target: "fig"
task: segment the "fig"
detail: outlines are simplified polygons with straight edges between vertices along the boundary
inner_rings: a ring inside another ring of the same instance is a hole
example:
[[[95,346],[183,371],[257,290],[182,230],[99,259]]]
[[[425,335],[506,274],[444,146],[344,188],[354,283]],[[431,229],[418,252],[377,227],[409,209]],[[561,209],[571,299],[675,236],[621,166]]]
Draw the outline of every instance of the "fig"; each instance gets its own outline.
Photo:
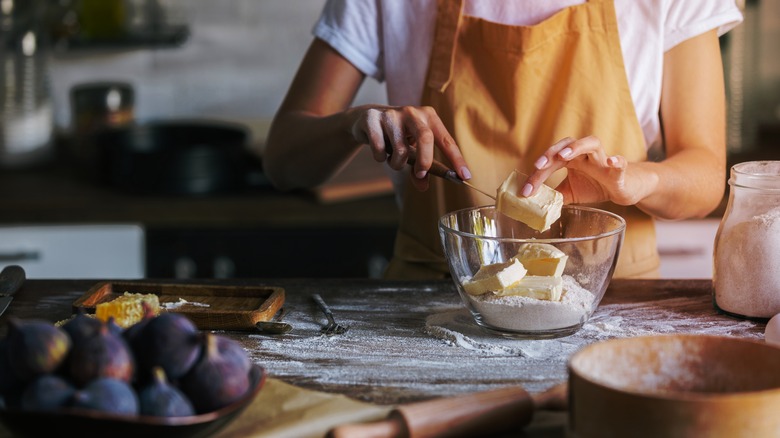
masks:
[[[90,410],[123,415],[137,415],[139,411],[139,406],[138,395],[131,385],[122,380],[108,377],[94,379],[83,388],[75,391],[71,400],[70,406],[74,408]]]
[[[152,306],[146,301],[142,301],[141,305],[143,312],[143,316],[139,321],[123,330],[123,335],[129,343],[135,335],[141,331],[141,330],[146,324],[150,320],[157,316]]]
[[[7,350],[10,360],[10,366],[14,373],[25,383],[30,381],[36,376],[55,372],[64,361],[72,345],[70,337],[66,331],[47,321],[32,319],[24,320],[10,316],[8,321]]]
[[[172,313],[162,313],[155,317],[141,322],[142,326],[136,334],[130,336],[130,345],[137,361],[138,369],[144,377],[149,375],[155,366],[159,366],[163,368],[168,379],[173,381],[186,374],[201,354],[202,346],[198,329],[191,320],[184,315],[170,312]]]
[[[23,383],[16,375],[11,367],[9,354],[8,356],[7,340],[4,338],[0,340],[0,395],[6,394],[12,391],[20,390],[23,385]]]
[[[107,320],[105,324],[108,326],[110,331],[117,335],[122,335],[124,331],[124,329],[117,323],[115,318],[112,316]]]
[[[59,376],[51,374],[44,374],[36,378],[27,385],[21,395],[20,404],[20,409],[28,411],[53,411],[68,405],[76,390],[72,384],[63,378]]]
[[[169,382],[162,367],[157,366],[152,369],[152,381],[138,390],[138,394],[140,407],[140,414],[144,415],[168,417],[190,416],[195,414],[195,410],[191,402],[183,392]]]
[[[244,351],[236,341],[206,331],[203,335],[204,348],[203,353],[187,374],[180,379],[179,386],[192,402],[198,413],[210,412],[228,405],[244,396],[250,388],[251,382],[249,375],[251,364],[245,354],[239,356],[238,351]]]
[[[82,308],[79,308],[79,312],[61,326],[61,327],[70,337],[72,343],[78,343],[83,339],[91,336],[100,329],[102,322],[96,318],[87,315]]]
[[[103,377],[110,377],[130,383],[133,378],[135,371],[135,360],[131,349],[122,336],[111,328],[109,324],[100,321],[100,326],[91,334],[84,334],[78,341],[73,343],[68,356],[65,371],[73,383],[79,387],[82,387],[92,380]]]

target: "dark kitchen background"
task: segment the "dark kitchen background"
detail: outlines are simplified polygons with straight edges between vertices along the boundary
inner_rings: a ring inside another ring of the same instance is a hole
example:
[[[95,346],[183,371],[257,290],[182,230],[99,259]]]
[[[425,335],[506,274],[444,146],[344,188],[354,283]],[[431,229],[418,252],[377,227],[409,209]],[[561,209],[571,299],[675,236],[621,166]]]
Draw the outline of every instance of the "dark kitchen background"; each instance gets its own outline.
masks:
[[[280,194],[267,185],[259,168],[267,128],[311,39],[310,31],[325,1],[319,0],[0,0],[0,26],[4,52],[0,162],[0,264],[21,263],[32,278],[119,278],[164,277],[189,278],[268,277],[379,277],[390,256],[398,214],[386,175],[366,157],[360,155],[333,181],[318,190]],[[780,159],[780,2],[772,0],[739,1],[746,21],[721,39],[729,103],[728,134],[730,164],[753,159]],[[706,219],[659,224],[659,245],[663,257],[662,274],[666,277],[710,277],[714,235],[722,208]],[[142,163],[137,148],[159,148],[158,143],[186,142],[177,152],[177,166],[165,167],[161,155]],[[358,102],[385,102],[383,87],[369,79],[357,98]],[[142,173],[128,174],[127,162],[146,170]],[[198,144],[219,142],[232,137],[234,145]],[[82,86],[78,100],[73,93]]]

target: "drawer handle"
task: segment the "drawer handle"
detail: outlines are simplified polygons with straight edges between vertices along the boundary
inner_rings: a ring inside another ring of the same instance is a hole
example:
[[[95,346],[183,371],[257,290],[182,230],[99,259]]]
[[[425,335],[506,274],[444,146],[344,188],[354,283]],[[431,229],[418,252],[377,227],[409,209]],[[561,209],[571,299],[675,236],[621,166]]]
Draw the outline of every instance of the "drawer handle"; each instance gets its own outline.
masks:
[[[40,260],[40,253],[37,251],[19,251],[17,252],[0,253],[0,262],[15,262],[35,260]]]

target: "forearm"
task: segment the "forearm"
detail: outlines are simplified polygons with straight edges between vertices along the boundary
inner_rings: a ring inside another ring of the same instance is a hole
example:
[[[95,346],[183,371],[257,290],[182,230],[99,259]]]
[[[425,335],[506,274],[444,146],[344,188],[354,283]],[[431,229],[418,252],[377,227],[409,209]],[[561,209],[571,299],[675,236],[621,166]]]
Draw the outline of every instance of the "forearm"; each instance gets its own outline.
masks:
[[[290,111],[278,113],[269,132],[263,155],[264,170],[268,179],[280,190],[314,187],[324,182],[344,166],[358,150],[360,146],[350,133],[348,117],[346,111],[326,116],[320,116],[300,111]]]
[[[704,217],[716,209],[722,200],[725,189],[726,178],[725,157],[711,150],[686,149],[661,162],[645,162],[629,164],[627,171],[636,184],[645,195],[636,203],[637,207],[654,217],[670,220]]]

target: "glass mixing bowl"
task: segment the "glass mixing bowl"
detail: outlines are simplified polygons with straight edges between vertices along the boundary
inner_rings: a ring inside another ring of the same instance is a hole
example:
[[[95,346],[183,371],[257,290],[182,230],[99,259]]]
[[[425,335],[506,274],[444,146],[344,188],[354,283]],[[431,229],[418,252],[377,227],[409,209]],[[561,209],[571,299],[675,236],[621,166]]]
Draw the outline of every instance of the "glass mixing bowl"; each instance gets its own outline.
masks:
[[[586,323],[599,304],[612,277],[625,233],[625,220],[614,213],[584,206],[566,205],[562,207],[561,218],[553,224],[549,230],[539,232],[497,211],[494,206],[473,207],[448,213],[440,218],[438,226],[445,256],[455,285],[464,305],[472,314],[476,323],[487,331],[507,338],[528,339],[540,339],[567,336],[576,332]],[[467,292],[464,285],[474,280],[474,276],[483,266],[507,262],[528,244],[553,246],[566,255],[565,266],[561,273],[562,292],[559,300],[533,298],[528,296],[506,295],[492,291],[477,295]]]

